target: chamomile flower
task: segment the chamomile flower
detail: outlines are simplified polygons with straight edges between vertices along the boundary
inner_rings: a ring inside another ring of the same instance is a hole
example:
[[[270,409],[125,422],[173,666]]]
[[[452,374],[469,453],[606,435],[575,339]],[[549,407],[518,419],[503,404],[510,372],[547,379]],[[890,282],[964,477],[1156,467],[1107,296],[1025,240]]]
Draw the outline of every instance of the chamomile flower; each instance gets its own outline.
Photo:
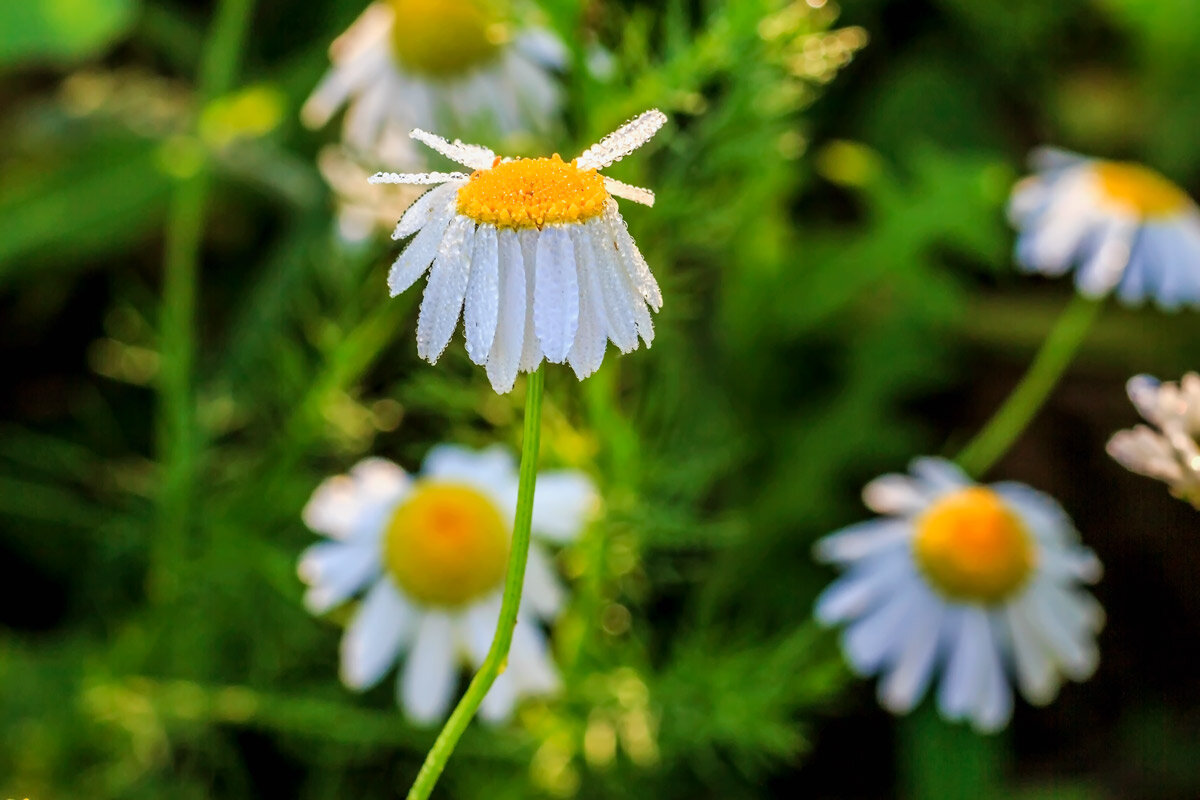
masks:
[[[569,363],[581,380],[600,367],[609,339],[624,354],[653,341],[653,326],[649,311],[661,308],[661,291],[628,230],[614,196],[652,206],[654,193],[600,175],[597,171],[625,157],[649,140],[667,119],[655,109],[632,120],[568,163],[559,157],[505,160],[483,146],[451,142],[417,129],[411,136],[474,172],[402,174],[380,173],[370,179],[377,183],[438,185],[410,206],[393,233],[395,240],[416,234],[388,273],[390,295],[401,294],[430,270],[420,310],[417,333],[418,355],[435,364],[463,318],[467,352],[474,363],[484,366],[497,393],[511,391],[518,371],[534,371],[542,361]]]
[[[1097,299],[1115,291],[1120,301],[1134,306],[1150,299],[1167,311],[1185,305],[1200,306],[1200,210],[1186,193],[1153,170],[1136,164],[1093,159],[1053,149],[1035,151],[1031,161],[1038,173],[1016,184],[1010,203],[1010,218],[1020,231],[1015,259],[1025,270],[1059,277],[1074,268],[1076,285],[1081,294]]]
[[[907,713],[919,703],[936,673],[941,673],[937,699],[943,717],[968,721],[981,732],[1005,727],[1013,709],[1012,680],[1031,703],[1046,704],[1054,698],[1064,678],[1085,680],[1099,663],[1095,637],[1103,623],[1103,610],[1079,584],[1097,581],[1101,566],[1092,552],[1081,546],[1069,518],[1052,498],[1017,483],[975,484],[955,465],[939,458],[914,459],[910,475],[885,475],[864,488],[865,505],[887,517],[850,526],[817,542],[816,557],[847,570],[819,597],[815,614],[823,624],[847,624],[842,641],[847,660],[860,675],[881,675],[877,694],[882,705],[895,714]]]
[[[1131,471],[1166,482],[1173,494],[1200,509],[1200,449],[1195,438],[1200,431],[1200,374],[1187,373],[1178,383],[1171,382],[1163,383],[1148,375],[1135,376],[1127,384],[1128,395],[1138,411],[1152,426],[1142,425],[1115,433],[1106,446],[1108,453],[1123,466]]]
[[[350,688],[361,691],[377,684],[403,654],[405,662],[396,686],[397,701],[414,721],[427,724],[444,716],[454,694],[463,660],[478,668],[488,651],[498,621],[517,495],[518,473],[512,458],[500,447],[476,452],[446,444],[430,450],[420,474],[412,478],[394,463],[378,458],[363,460],[346,475],[332,477],[319,486],[303,511],[304,523],[330,540],[309,547],[299,561],[299,575],[309,587],[304,600],[311,613],[322,614],[364,590],[365,594],[344,634],[341,645],[341,679]],[[530,549],[523,597],[507,666],[483,701],[480,712],[491,721],[506,718],[519,697],[554,692],[560,683],[539,623],[554,619],[564,602],[564,591],[545,552],[534,542]],[[569,541],[580,532],[598,502],[594,487],[582,473],[562,471],[539,475],[533,514],[532,533],[552,542]]]
[[[545,129],[558,116],[561,94],[553,73],[565,63],[565,47],[551,33],[539,28],[515,29],[500,0],[383,0],[373,3],[329,48],[333,67],[302,107],[302,120],[312,128],[323,126],[343,105],[347,105],[342,141],[356,151],[375,154],[386,161],[404,158],[409,128],[463,127],[484,119],[503,134]]]

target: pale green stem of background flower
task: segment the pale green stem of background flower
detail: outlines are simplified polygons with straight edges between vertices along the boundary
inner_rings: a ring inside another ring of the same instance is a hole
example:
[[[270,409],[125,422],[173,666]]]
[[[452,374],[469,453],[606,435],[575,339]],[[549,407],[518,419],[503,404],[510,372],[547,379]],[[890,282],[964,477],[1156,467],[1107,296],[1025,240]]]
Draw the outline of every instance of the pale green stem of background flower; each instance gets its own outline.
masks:
[[[193,377],[196,346],[195,322],[199,256],[211,176],[207,165],[201,165],[195,174],[180,179],[171,199],[166,223],[162,306],[160,312],[161,369],[158,384],[160,399],[156,430],[158,455],[162,473],[159,497],[159,528],[152,552],[152,590],[159,602],[169,603],[177,597],[180,580],[179,572],[186,559],[187,533],[192,521],[197,469],[202,448],[201,433],[197,425]],[[253,0],[221,0],[202,55],[197,81],[196,116],[208,102],[231,90],[251,16]]]
[[[526,402],[517,505],[507,572],[498,624],[489,652],[432,746],[407,796],[409,800],[424,800],[429,797],[457,744],[493,683],[506,665],[521,598],[530,541],[532,513],[539,451],[544,374],[541,366],[529,376],[526,387]]]
[[[992,800],[1007,796],[1002,781],[1009,759],[1007,738],[1003,732],[990,736],[978,734],[965,725],[946,722],[935,710],[933,700],[929,699],[902,723],[900,753],[902,779],[907,788],[906,796],[918,800]],[[991,419],[957,456],[956,461],[973,478],[979,479],[1001,459],[1033,419],[1085,340],[1103,305],[1103,300],[1092,300],[1076,294],[1044,341],[1024,377]]]

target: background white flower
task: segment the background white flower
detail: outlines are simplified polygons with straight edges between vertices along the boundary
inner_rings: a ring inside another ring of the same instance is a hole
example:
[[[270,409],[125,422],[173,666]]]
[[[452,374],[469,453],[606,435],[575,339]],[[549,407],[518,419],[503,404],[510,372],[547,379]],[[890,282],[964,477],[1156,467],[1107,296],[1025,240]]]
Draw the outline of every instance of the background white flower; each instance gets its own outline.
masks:
[[[1148,375],[1134,376],[1127,384],[1128,395],[1138,411],[1152,426],[1138,425],[1131,429],[1120,431],[1113,435],[1107,445],[1107,452],[1124,467],[1134,472],[1166,482],[1174,495],[1200,508],[1200,450],[1195,437],[1200,431],[1200,375],[1194,372],[1186,374],[1179,382],[1163,383]]]
[[[412,478],[394,463],[376,457],[362,461],[347,474],[327,479],[314,493],[302,514],[308,527],[330,539],[307,548],[299,563],[300,578],[310,586],[304,600],[311,613],[321,614],[367,589],[341,641],[341,678],[349,688],[360,690],[376,685],[402,654],[407,654],[397,684],[397,701],[414,721],[427,724],[445,716],[458,682],[462,660],[478,668],[489,648],[498,619],[517,495],[518,473],[512,457],[499,446],[478,452],[445,444],[430,451],[418,476]],[[481,714],[492,721],[507,717],[520,696],[555,692],[559,681],[539,621],[553,620],[563,606],[564,594],[550,560],[536,543],[531,543],[523,598],[507,666],[482,703]],[[560,471],[539,475],[533,511],[533,535],[555,543],[569,541],[581,531],[599,502],[593,484],[582,472]]]
[[[1077,584],[1098,581],[1101,566],[1092,552],[1081,545],[1070,521],[1055,500],[1018,483],[974,484],[958,467],[942,459],[924,458],[913,461],[910,475],[885,475],[864,488],[865,505],[887,517],[853,525],[817,542],[816,557],[847,570],[818,599],[815,615],[823,624],[848,624],[841,641],[848,661],[862,676],[880,674],[879,703],[894,713],[906,713],[918,704],[937,671],[941,673],[937,701],[943,717],[968,721],[980,731],[994,731],[1006,725],[1012,714],[1011,672],[1023,695],[1035,705],[1053,700],[1063,679],[1085,680],[1099,663],[1094,636],[1103,625],[1104,613],[1094,598]]]
[[[1094,159],[1046,147],[1034,152],[1030,162],[1038,173],[1016,184],[1009,206],[1010,219],[1020,232],[1015,257],[1023,269],[1059,277],[1074,267],[1077,289],[1087,297],[1099,298],[1114,290],[1122,303],[1139,304],[1150,298],[1165,310],[1200,305],[1200,210],[1187,194],[1159,174],[1139,165]]]
[[[329,48],[333,66],[302,108],[302,118],[309,127],[322,127],[343,105],[347,106],[342,141],[355,150],[372,154],[384,164],[409,165],[413,156],[406,134],[411,127],[463,129],[482,120],[503,134],[544,130],[558,117],[562,96],[553,73],[564,66],[566,54],[563,44],[548,31],[537,28],[514,28],[508,19],[496,14],[495,4],[476,0],[391,0],[373,3]]]
[[[371,179],[377,183],[439,185],[414,202],[397,225],[393,239],[416,235],[397,259],[387,278],[391,295],[401,294],[430,270],[420,310],[417,333],[418,355],[435,364],[463,318],[468,353],[474,363],[483,365],[496,392],[510,392],[518,371],[531,372],[543,361],[568,362],[581,380],[600,367],[609,339],[624,353],[638,348],[639,338],[649,347],[654,333],[649,309],[661,308],[662,293],[620,214],[613,196],[653,205],[654,193],[599,175],[598,171],[625,157],[649,140],[667,120],[664,114],[652,109],[625,124],[568,164],[559,157],[505,160],[486,147],[447,140],[417,129],[411,136],[473,171],[469,176],[462,173],[378,174]]]

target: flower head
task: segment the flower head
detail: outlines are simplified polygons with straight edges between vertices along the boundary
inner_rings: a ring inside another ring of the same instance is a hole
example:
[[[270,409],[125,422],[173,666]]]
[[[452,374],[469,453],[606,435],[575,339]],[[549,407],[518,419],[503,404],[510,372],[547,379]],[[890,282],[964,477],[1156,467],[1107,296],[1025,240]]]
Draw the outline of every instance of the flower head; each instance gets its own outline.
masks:
[[[1134,376],[1127,384],[1128,395],[1138,411],[1151,425],[1138,425],[1131,429],[1117,432],[1108,442],[1107,452],[1124,467],[1134,472],[1166,482],[1174,495],[1200,508],[1200,448],[1195,439],[1200,430],[1200,375],[1193,372],[1185,375],[1179,383],[1162,383],[1148,375]]]
[[[467,352],[476,364],[483,365],[496,392],[510,392],[518,371],[532,371],[544,360],[570,364],[581,380],[601,365],[609,339],[624,353],[653,341],[653,326],[647,306],[657,311],[663,302],[659,287],[629,232],[613,197],[653,205],[653,193],[600,175],[597,171],[628,155],[652,137],[667,119],[660,111],[649,111],[635,118],[569,163],[559,157],[505,160],[481,146],[449,141],[417,129],[411,135],[449,158],[474,170],[470,173],[377,174],[372,182],[438,186],[417,200],[402,217],[392,238],[415,235],[392,268],[387,281],[393,297],[409,288],[429,270],[417,330],[418,354],[435,364],[463,317]]]
[[[1070,521],[1055,500],[1018,483],[974,484],[956,466],[942,459],[924,458],[913,461],[910,475],[885,475],[864,488],[865,505],[887,517],[850,526],[817,542],[816,556],[847,571],[819,597],[815,615],[824,624],[847,624],[842,643],[849,662],[861,675],[882,675],[878,691],[881,704],[894,713],[906,713],[918,704],[937,671],[941,673],[937,702],[945,718],[967,721],[983,732],[1003,728],[1011,717],[1013,701],[1009,674],[1014,674],[1022,694],[1034,704],[1052,701],[1064,677],[1082,681],[1091,675],[1099,660],[1094,638],[1103,623],[1103,610],[1079,584],[1097,581],[1101,566],[1092,552],[1080,545]]]
[[[1037,150],[1032,158],[1037,174],[1018,183],[1010,200],[1010,217],[1020,232],[1015,256],[1023,269],[1059,277],[1074,267],[1077,288],[1085,296],[1099,298],[1115,290],[1120,301],[1133,305],[1152,299],[1163,309],[1174,310],[1183,305],[1200,306],[1200,210],[1187,194],[1159,174],[1137,164],[1092,159],[1052,149]]]
[[[397,701],[416,722],[428,723],[444,716],[457,682],[461,659],[478,667],[487,653],[498,621],[518,486],[517,470],[510,456],[498,447],[478,452],[442,445],[429,452],[420,474],[412,478],[390,461],[374,458],[360,462],[348,474],[327,479],[314,493],[303,514],[307,526],[330,539],[309,547],[299,561],[299,575],[309,587],[304,600],[310,611],[320,615],[364,590],[365,594],[343,636],[341,648],[341,678],[349,688],[360,690],[375,686],[403,653],[408,653],[397,684]],[[553,692],[559,681],[538,621],[552,621],[562,606],[564,592],[544,551],[535,544],[530,549],[522,604],[507,667],[483,702],[481,713],[493,720],[507,717],[519,696]],[[563,471],[539,475],[532,527],[534,534],[552,541],[565,542],[580,533],[598,500],[593,486],[582,473]]]
[[[500,3],[490,0],[383,0],[371,4],[353,25],[329,48],[333,67],[305,103],[301,117],[310,128],[324,125],[342,105],[348,105],[343,132],[344,143],[385,163],[410,164],[412,155],[404,132],[413,127],[465,126],[483,117],[504,134],[544,129],[558,114],[561,93],[551,73],[565,63],[565,51],[559,39],[538,28],[515,29]]]

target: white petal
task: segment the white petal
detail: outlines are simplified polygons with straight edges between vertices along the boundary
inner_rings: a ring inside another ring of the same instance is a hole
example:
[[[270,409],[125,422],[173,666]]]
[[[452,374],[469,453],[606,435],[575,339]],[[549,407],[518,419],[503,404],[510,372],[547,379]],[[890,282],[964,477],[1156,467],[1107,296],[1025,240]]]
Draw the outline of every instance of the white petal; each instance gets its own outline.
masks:
[[[633,152],[654,136],[667,120],[666,115],[656,109],[652,109],[641,114],[626,123],[581,154],[577,160],[577,166],[581,170],[603,169]]]
[[[627,275],[638,292],[653,310],[657,311],[661,308],[663,300],[661,291],[646,262],[629,233],[628,228],[614,201],[609,200],[605,213],[606,221],[618,246],[618,250]]]
[[[495,337],[499,310],[498,238],[496,227],[481,224],[476,233],[464,308],[464,323],[467,351],[474,364],[485,365]]]
[[[1098,665],[1099,655],[1091,634],[1087,629],[1072,628],[1067,621],[1059,616],[1057,610],[1044,594],[1030,591],[1013,603],[1013,613],[1019,614],[1036,635],[1045,649],[1053,654],[1064,675],[1076,681],[1083,681],[1090,677]]]
[[[408,659],[400,679],[400,703],[411,719],[419,724],[431,724],[446,715],[458,679],[458,666],[455,659],[454,621],[444,612],[429,611],[421,617]]]
[[[452,219],[455,215],[454,190],[450,188],[445,197],[439,197],[435,202],[429,220],[398,257],[388,275],[389,294],[393,297],[408,289],[429,269],[431,263],[437,255]],[[432,191],[439,192],[453,185],[448,185]]]
[[[944,604],[927,592],[918,602],[917,608],[913,613],[913,623],[891,669],[880,683],[878,691],[880,704],[893,713],[902,714],[913,709],[924,694],[933,675],[945,610]]]
[[[595,258],[588,232],[584,226],[573,226],[570,231],[574,246],[579,277],[580,303],[580,318],[574,346],[567,358],[580,381],[592,374],[600,367],[604,357],[608,339],[609,324],[604,305],[603,293],[599,283]]]
[[[323,614],[348,599],[377,574],[379,567],[378,543],[370,541],[352,541],[348,542],[322,542],[311,546],[304,551],[298,565],[298,572],[301,579],[310,586],[304,597],[305,607],[313,614]]]
[[[532,531],[545,539],[557,542],[567,542],[577,538],[599,507],[599,496],[594,483],[585,473],[573,470],[541,472],[538,477],[532,513]]]
[[[440,358],[458,325],[469,278],[475,230],[475,223],[468,217],[457,215],[451,222],[444,236],[433,265],[421,305],[417,328],[417,354],[433,364]]]
[[[992,647],[990,630],[985,612],[977,607],[960,607],[952,610],[951,619],[958,622],[947,627],[947,633],[950,640],[950,656],[939,688],[938,703],[943,716],[952,721],[967,718],[980,702],[987,687],[986,660]]]
[[[480,706],[479,711],[480,718],[489,723],[494,724],[505,721],[511,717],[517,698],[517,693],[514,677],[510,668],[498,676],[486,694]]]
[[[1103,227],[1096,242],[1089,252],[1088,256],[1078,268],[1076,274],[1076,285],[1082,295],[1095,299],[1104,297],[1119,283],[1129,262],[1133,243],[1139,222],[1133,217],[1120,217]]]
[[[633,201],[648,206],[653,206],[655,202],[655,194],[651,190],[627,184],[609,177],[605,177],[604,181],[606,189],[610,195]]]
[[[912,561],[905,556],[892,554],[878,559],[873,559],[853,568],[828,586],[818,599],[814,611],[814,617],[822,624],[827,626],[859,618],[894,594],[902,584],[914,579]]]
[[[526,695],[551,693],[558,690],[560,683],[557,671],[550,657],[548,644],[540,627],[525,616],[519,616],[514,631],[509,660],[515,686],[519,694]]]
[[[503,395],[512,390],[521,359],[526,323],[526,292],[525,281],[526,273],[522,251],[515,230],[501,229],[498,235],[499,306],[496,330],[486,369],[488,377],[495,391]]]
[[[525,277],[526,297],[525,328],[523,340],[523,347],[519,368],[523,372],[533,372],[543,361],[543,351],[535,329],[535,319],[534,315],[538,276],[537,263],[537,256],[539,233],[536,229],[522,229],[518,235],[526,272]]]
[[[875,519],[846,527],[817,541],[814,546],[814,555],[820,562],[836,564],[847,564],[898,548],[910,540],[912,536],[912,525],[908,520],[886,519]]]
[[[341,645],[341,677],[344,684],[351,689],[362,690],[376,685],[402,652],[406,641],[417,623],[418,615],[396,589],[387,576],[379,580],[367,595],[354,618],[344,633]]]
[[[1022,615],[1015,613],[1011,606],[1004,611],[1008,622],[1012,651],[1018,682],[1024,697],[1034,705],[1047,705],[1056,695],[1061,683],[1052,655],[1041,643],[1036,633]]]
[[[601,220],[594,223],[586,223],[585,229],[592,246],[592,252],[595,258],[595,270],[602,295],[605,314],[609,324],[608,337],[623,354],[638,348],[637,318],[634,304],[644,305],[644,301],[634,293],[624,274],[615,242],[611,238],[606,224]]]
[[[932,499],[923,486],[906,475],[894,474],[887,474],[873,480],[864,487],[862,495],[864,504],[871,510],[881,514],[911,515],[923,511],[930,503]]]
[[[511,512],[515,510],[515,499],[518,480],[517,465],[510,451],[502,445],[494,445],[478,451],[456,445],[437,445],[426,454],[422,469],[422,477],[426,479],[456,482],[477,488],[492,498],[505,516],[511,518]]]
[[[579,321],[579,292],[574,247],[568,232],[562,226],[547,226],[539,236],[536,256],[537,280],[535,288],[534,323],[535,331],[546,359],[552,363],[563,363],[574,343]]]
[[[1012,692],[1003,668],[997,648],[995,636],[989,633],[981,665],[982,688],[980,697],[971,714],[972,723],[976,730],[983,733],[993,733],[1003,728],[1010,720],[1013,708]]]
[[[442,186],[428,191],[423,194],[409,206],[402,216],[392,234],[392,240],[399,240],[407,237],[417,232],[430,222],[437,210],[444,208],[449,199],[449,195],[456,191],[457,187]]]
[[[903,582],[891,597],[886,598],[876,607],[848,627],[843,637],[843,644],[847,659],[860,675],[870,675],[878,671],[909,635],[920,600],[920,593],[927,590],[916,579]]]
[[[464,181],[469,177],[465,174],[456,172],[452,173],[434,172],[414,173],[378,172],[368,177],[368,184],[434,185],[444,184],[448,182],[455,182]]]
[[[932,457],[921,457],[913,460],[910,464],[910,471],[917,478],[925,483],[927,491],[936,495],[958,490],[974,484],[970,478],[955,464],[947,459]]]
[[[418,129],[413,129],[410,133],[410,137],[425,144],[437,152],[456,162],[475,170],[483,170],[492,168],[495,161],[495,153],[488,148],[478,145],[464,143],[458,140],[451,142],[437,135]]]

